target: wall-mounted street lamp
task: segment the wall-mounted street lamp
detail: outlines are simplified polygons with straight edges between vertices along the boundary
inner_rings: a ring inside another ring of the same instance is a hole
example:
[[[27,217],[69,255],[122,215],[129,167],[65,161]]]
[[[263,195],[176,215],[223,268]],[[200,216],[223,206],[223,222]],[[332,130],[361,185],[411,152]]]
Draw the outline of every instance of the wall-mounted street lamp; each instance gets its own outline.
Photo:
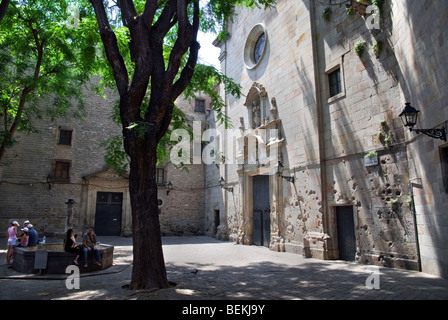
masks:
[[[228,187],[224,186],[226,185],[225,181],[223,177],[221,177],[219,181],[221,188],[230,192],[233,193],[233,187]]]
[[[275,167],[276,167],[276,172],[278,176],[284,179],[289,182],[294,184],[295,180],[294,176],[283,176],[284,167],[280,160],[278,162]]]
[[[166,194],[169,195],[169,194],[172,189],[173,184],[172,183],[170,180],[167,185],[167,187],[168,189]]]
[[[48,185],[48,190],[51,190],[52,184],[52,178],[51,174],[48,174],[46,178],[46,181]]]
[[[418,134],[422,133],[427,135],[433,138],[440,139],[446,142],[447,141],[446,132],[445,126],[439,129],[412,129],[417,123],[418,115],[420,111],[411,106],[410,103],[406,103],[403,112],[399,115],[405,127],[408,127],[410,131]]]

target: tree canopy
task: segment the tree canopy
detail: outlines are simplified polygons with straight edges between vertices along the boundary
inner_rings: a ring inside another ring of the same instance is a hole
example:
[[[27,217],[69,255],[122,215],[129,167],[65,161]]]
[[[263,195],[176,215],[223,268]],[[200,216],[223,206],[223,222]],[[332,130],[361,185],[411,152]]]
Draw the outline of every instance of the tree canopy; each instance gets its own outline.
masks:
[[[18,1],[12,0],[4,18],[0,25],[0,86],[0,116],[2,120],[0,128],[0,165],[8,148],[16,142],[14,138],[16,131],[31,132],[35,131],[32,124],[32,119],[47,116],[54,118],[60,116],[67,115],[69,110],[75,105],[79,108],[72,108],[74,116],[81,117],[83,108],[82,89],[96,67],[96,51],[98,47],[99,38],[95,29],[91,26],[82,23],[78,29],[67,27],[67,22],[70,16],[70,5],[69,1],[29,0]]]

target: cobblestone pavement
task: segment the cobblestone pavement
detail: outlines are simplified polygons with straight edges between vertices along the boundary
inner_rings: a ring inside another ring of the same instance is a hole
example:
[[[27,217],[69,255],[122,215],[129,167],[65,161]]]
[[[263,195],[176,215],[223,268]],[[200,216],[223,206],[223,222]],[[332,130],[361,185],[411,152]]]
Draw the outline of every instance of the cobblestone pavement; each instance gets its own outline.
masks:
[[[68,275],[23,275],[5,265],[5,240],[0,246],[0,299],[46,299],[64,300],[83,299],[158,300],[162,299],[191,300],[236,300],[240,299],[301,300],[448,300],[448,280],[417,272],[385,268],[375,268],[350,262],[307,259],[295,254],[274,252],[262,247],[238,245],[230,242],[223,242],[207,237],[163,237],[165,257],[169,281],[176,283],[173,288],[156,291],[145,290],[133,291],[121,288],[130,282],[132,266],[132,239],[117,237],[100,237],[100,242],[114,245],[114,266],[97,273],[81,274],[80,289],[67,290],[66,283]],[[369,289],[366,285],[367,278],[376,280],[370,283],[380,288]]]

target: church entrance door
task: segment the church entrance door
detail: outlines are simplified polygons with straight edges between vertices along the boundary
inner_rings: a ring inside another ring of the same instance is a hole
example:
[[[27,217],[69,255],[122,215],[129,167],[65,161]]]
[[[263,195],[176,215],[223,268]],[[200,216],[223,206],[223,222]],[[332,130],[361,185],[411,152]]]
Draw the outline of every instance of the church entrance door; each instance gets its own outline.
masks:
[[[269,180],[269,175],[261,175],[259,176],[254,176],[253,179],[253,242],[255,245],[269,247],[270,239],[270,203]]]

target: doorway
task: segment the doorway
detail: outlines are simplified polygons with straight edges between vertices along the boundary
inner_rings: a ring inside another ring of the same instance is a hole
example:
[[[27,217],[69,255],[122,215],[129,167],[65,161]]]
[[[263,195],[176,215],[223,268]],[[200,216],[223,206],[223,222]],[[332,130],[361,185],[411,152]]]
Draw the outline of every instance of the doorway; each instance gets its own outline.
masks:
[[[218,227],[220,224],[220,211],[218,210],[214,210],[214,223],[213,230],[213,234],[215,237],[218,231]]]
[[[259,176],[254,176],[253,179],[253,244],[258,246],[262,246],[269,247],[270,241],[270,203],[269,180],[269,176],[261,175]]]
[[[354,261],[356,256],[356,242],[354,222],[354,213],[353,206],[343,206],[339,207],[336,207],[336,211],[337,225],[338,236],[339,258],[342,260],[350,261]]]
[[[102,192],[98,192],[97,195],[96,209],[95,220],[95,233],[100,236],[121,236],[122,205],[123,197],[123,193]]]

